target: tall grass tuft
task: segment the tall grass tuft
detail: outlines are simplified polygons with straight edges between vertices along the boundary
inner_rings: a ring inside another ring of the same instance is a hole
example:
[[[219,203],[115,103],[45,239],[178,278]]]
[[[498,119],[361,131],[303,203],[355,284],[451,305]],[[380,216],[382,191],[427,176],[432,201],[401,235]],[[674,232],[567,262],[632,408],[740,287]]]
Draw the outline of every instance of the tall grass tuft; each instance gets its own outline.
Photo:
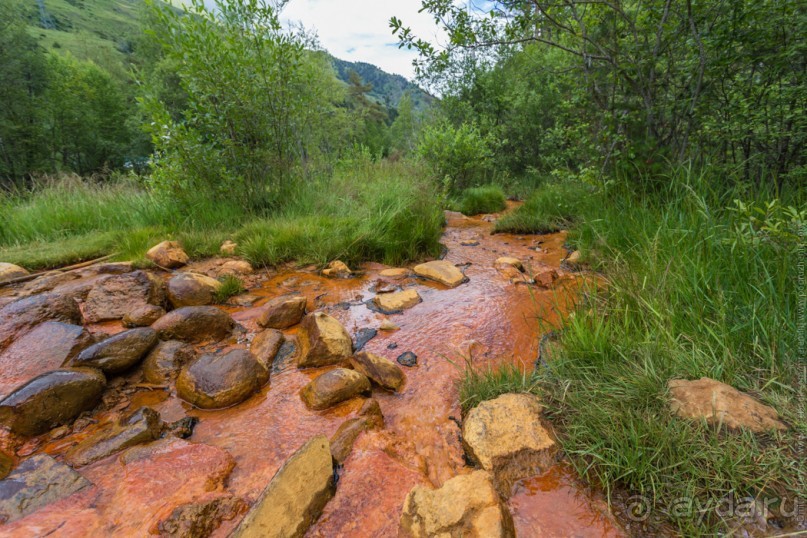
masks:
[[[485,213],[493,213],[501,211],[506,208],[506,198],[502,187],[495,185],[487,185],[483,186],[470,188],[463,191],[456,205],[457,209],[465,215],[475,215]]]

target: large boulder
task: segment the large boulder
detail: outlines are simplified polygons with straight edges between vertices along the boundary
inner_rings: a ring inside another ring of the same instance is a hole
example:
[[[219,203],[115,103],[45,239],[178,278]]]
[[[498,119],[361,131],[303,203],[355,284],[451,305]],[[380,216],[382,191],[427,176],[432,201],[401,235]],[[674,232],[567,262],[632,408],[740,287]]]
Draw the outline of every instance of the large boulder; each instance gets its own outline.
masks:
[[[334,459],[338,463],[344,463],[352,450],[352,447],[355,441],[362,432],[370,429],[381,428],[384,426],[384,419],[378,401],[370,397],[363,405],[358,414],[359,416],[349,419],[343,422],[331,438],[330,443],[331,453]]]
[[[72,298],[57,294],[41,294],[15,301],[0,308],[0,350],[4,349],[15,339],[34,326],[47,321],[58,321],[78,325],[82,324],[81,313],[77,304]]]
[[[323,410],[365,392],[369,392],[371,388],[368,378],[359,372],[343,368],[337,368],[318,376],[301,389],[300,394],[303,401],[312,410]]]
[[[12,343],[6,350],[0,353],[0,393],[4,394],[39,374],[51,370],[59,368],[72,359],[82,350],[94,342],[93,337],[84,327],[60,322],[45,322],[37,326]]]
[[[136,445],[148,443],[159,438],[164,425],[160,418],[160,414],[147,406],[139,409],[129,416],[121,420],[111,428],[84,439],[77,445],[70,449],[66,455],[66,461],[74,467],[84,466]]]
[[[9,522],[25,516],[43,507],[75,493],[91,485],[89,481],[66,465],[59,463],[51,457],[45,454],[37,454],[25,460],[5,479],[0,482],[0,524]]]
[[[485,471],[478,470],[469,474],[457,476],[445,482],[441,488],[434,489],[421,485],[415,486],[406,497],[400,521],[399,536],[415,538],[443,537],[484,538],[510,538],[515,536],[513,521],[507,509],[502,503],[493,484],[490,474]]]
[[[92,409],[99,402],[106,383],[104,375],[98,369],[84,368],[55,370],[38,376],[16,390],[0,401],[0,425],[7,427],[14,433],[29,436],[38,435],[52,428],[69,422],[85,411]]]
[[[408,289],[400,292],[385,293],[377,295],[373,298],[374,305],[382,312],[386,314],[395,313],[412,307],[423,301],[417,291],[413,289]]]
[[[177,274],[170,279],[167,284],[168,299],[174,308],[180,308],[186,306],[199,306],[212,304],[215,300],[216,294],[221,287],[221,282],[208,276],[196,273],[185,272]]]
[[[161,305],[165,298],[163,284],[143,270],[129,273],[107,277],[98,281],[89,292],[83,306],[84,318],[91,323],[121,319],[128,313],[137,307],[149,304],[154,305]]]
[[[212,409],[228,407],[242,402],[258,391],[265,384],[269,377],[269,373],[249,351],[237,349],[224,353],[213,353],[203,355],[193,362],[183,368],[176,382],[177,393],[183,399],[203,409]]]
[[[405,381],[405,376],[401,368],[391,361],[381,356],[367,352],[359,352],[350,359],[350,363],[354,369],[367,377],[372,381],[383,388],[393,391],[398,391]]]
[[[124,331],[95,344],[81,352],[72,362],[73,366],[98,368],[108,375],[113,375],[122,373],[137,365],[158,341],[157,332],[148,326]]]
[[[538,474],[552,463],[556,448],[556,443],[542,424],[542,407],[537,397],[527,394],[504,394],[494,399],[484,401],[469,412],[463,423],[462,440],[465,450],[471,460],[478,464],[484,469],[493,473],[500,491],[507,493],[510,485],[519,479]]]
[[[282,332],[276,329],[266,329],[256,335],[251,344],[250,349],[253,354],[257,359],[267,370],[271,369],[275,357],[285,341],[285,338]]]
[[[299,368],[326,366],[339,363],[347,360],[352,355],[352,338],[338,320],[322,312],[316,312],[306,316],[301,324],[300,339],[302,350],[298,363]]]
[[[160,341],[149,353],[143,361],[143,371],[144,377],[147,382],[160,385],[169,383],[175,379],[184,365],[190,363],[195,357],[195,350],[190,344],[176,340]]]
[[[300,323],[305,313],[306,305],[306,297],[299,295],[285,295],[272,299],[262,307],[261,312],[257,320],[258,325],[265,328],[282,329],[286,329]]]
[[[164,340],[174,339],[196,343],[213,340],[220,340],[231,333],[235,323],[231,316],[225,312],[213,306],[192,306],[178,309],[168,313],[153,324],[152,328],[156,330],[160,338]]]
[[[143,327],[149,326],[166,314],[165,309],[160,306],[148,304],[144,304],[135,307],[124,315],[122,322],[123,326],[128,328]]]
[[[465,282],[465,276],[455,265],[448,261],[444,260],[437,260],[417,265],[413,269],[414,273],[420,277],[436,281],[452,288],[456,287]]]
[[[320,434],[309,441],[289,458],[273,478],[242,522],[233,534],[233,538],[298,538],[304,536],[309,527],[318,519],[328,501],[332,498],[335,492],[333,465],[328,439]]]
[[[698,380],[669,380],[668,385],[671,398],[671,411],[678,416],[687,419],[705,420],[709,424],[715,426],[722,425],[734,430],[747,429],[757,433],[772,430],[786,430],[787,426],[780,420],[776,410],[761,403],[752,397],[728,385],[709,378],[704,377]]]
[[[164,268],[172,269],[188,264],[189,258],[178,242],[172,241],[164,241],[147,250],[146,257],[157,265]]]
[[[0,283],[9,281],[29,275],[29,272],[25,269],[17,265],[9,263],[0,262]]]

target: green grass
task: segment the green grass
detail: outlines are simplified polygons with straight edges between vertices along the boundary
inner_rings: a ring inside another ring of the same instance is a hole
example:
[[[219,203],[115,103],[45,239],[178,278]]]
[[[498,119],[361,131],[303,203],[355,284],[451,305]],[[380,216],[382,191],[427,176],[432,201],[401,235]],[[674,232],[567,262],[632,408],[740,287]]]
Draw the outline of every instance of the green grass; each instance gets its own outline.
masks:
[[[605,191],[589,192],[584,204],[578,195],[567,203],[562,200],[562,191],[579,192],[578,187],[557,185],[536,193],[521,210],[521,219],[543,230],[546,224],[572,224],[570,241],[582,251],[593,268],[606,274],[610,284],[604,292],[591,292],[563,328],[560,353],[537,375],[538,388],[561,438],[562,447],[580,474],[615,500],[642,494],[654,503],[651,530],[666,526],[687,537],[729,532],[739,522],[721,517],[713,508],[728,496],[790,499],[807,497],[803,459],[798,442],[806,434],[797,360],[798,270],[804,246],[771,233],[742,229],[743,218],[728,209],[735,199],[766,199],[764,194],[712,188],[717,179],[682,168],[669,173],[665,191],[639,197],[620,182]],[[730,432],[674,417],[669,410],[667,381],[677,378],[696,379],[706,375],[747,392],[776,409],[793,428],[785,433]],[[498,394],[497,382],[507,390],[514,386],[512,375],[500,374],[468,377],[462,392],[469,401]],[[696,498],[701,506],[713,507],[704,513],[674,510],[676,498]],[[804,192],[784,195],[787,206],[804,207]]]
[[[495,368],[490,368],[482,370],[477,369],[467,364],[460,382],[460,403],[463,415],[483,401],[493,399],[503,394],[510,393],[528,393],[537,394],[539,390],[538,379],[531,373],[521,369],[516,365],[508,364]]]
[[[231,297],[239,294],[245,291],[245,288],[241,279],[233,275],[225,275],[220,280],[221,284],[220,288],[216,291],[215,300],[218,303],[224,303]]]
[[[496,222],[494,232],[525,234],[534,233],[539,234],[556,232],[569,227],[574,223],[576,217],[593,203],[593,189],[580,183],[568,182],[566,183],[550,183],[540,188],[530,195],[526,202],[515,211],[504,216]]]
[[[0,260],[18,264],[30,269],[53,267],[114,253],[120,258],[146,264],[144,253],[151,246],[165,239],[179,240],[190,256],[198,258],[218,254],[221,243],[227,239],[237,240],[240,253],[255,265],[274,265],[288,261],[323,264],[338,257],[350,263],[369,260],[399,263],[438,253],[443,221],[441,202],[434,189],[416,165],[405,162],[359,162],[338,168],[332,177],[299,183],[283,196],[283,208],[269,215],[254,215],[233,204],[201,196],[182,205],[154,195],[133,180],[119,180],[103,185],[72,177],[42,182],[33,192],[17,192],[0,196]]]
[[[466,215],[476,215],[486,213],[493,213],[498,212],[506,208],[506,198],[503,189],[497,185],[487,185],[478,187],[472,188],[464,190],[455,205],[456,209]]]

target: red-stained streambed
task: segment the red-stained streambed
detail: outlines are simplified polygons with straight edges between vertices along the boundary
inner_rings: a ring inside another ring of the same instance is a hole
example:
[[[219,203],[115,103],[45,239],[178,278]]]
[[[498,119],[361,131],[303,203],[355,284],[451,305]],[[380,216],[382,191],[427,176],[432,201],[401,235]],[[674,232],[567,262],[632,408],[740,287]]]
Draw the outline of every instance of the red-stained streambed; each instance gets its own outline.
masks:
[[[480,369],[511,362],[529,370],[535,366],[540,335],[554,325],[573,302],[585,277],[561,270],[565,233],[536,236],[492,235],[489,220],[450,213],[443,239],[449,261],[462,266],[469,281],[453,289],[411,277],[398,280],[378,276],[385,266],[365,263],[358,278],[339,280],[323,278],[312,269],[256,273],[250,280],[250,294],[261,297],[253,306],[226,308],[246,330],[218,347],[243,346],[257,330],[255,319],[267,298],[296,291],[307,296],[309,311],[323,310],[340,320],[351,334],[362,328],[377,328],[386,317],[401,328],[395,332],[380,331],[364,349],[393,359],[408,350],[418,355],[418,366],[403,369],[408,379],[399,394],[373,390],[385,417],[385,429],[362,433],[340,472],[337,492],[308,536],[396,536],[403,499],[415,484],[439,486],[453,476],[470,471],[464,461],[456,419],[461,418],[457,384],[467,360]],[[140,374],[130,376],[116,403],[83,430],[52,441],[46,436],[16,448],[18,456],[43,450],[59,458],[70,446],[120,416],[146,404],[159,411],[167,423],[190,415],[200,419],[191,438],[159,441],[106,459],[78,470],[93,486],[0,528],[0,536],[143,536],[158,532],[157,525],[177,506],[229,495],[253,502],[286,459],[309,438],[320,433],[331,436],[342,422],[357,413],[362,401],[355,399],[323,412],[307,411],[297,392],[321,370],[298,370],[292,365],[274,374],[260,393],[229,410],[201,411],[176,398],[171,389],[136,388]],[[580,485],[567,465],[560,463],[543,474],[517,483],[508,502],[519,536],[612,536],[620,534],[602,499]],[[385,316],[365,307],[378,281],[417,289],[424,301],[401,314]],[[529,285],[512,273],[494,266],[500,255],[522,259],[529,272],[537,275],[557,271],[559,277],[551,288]],[[242,518],[240,514],[218,527],[213,536],[226,536]],[[92,329],[109,332],[119,330],[114,324]]]

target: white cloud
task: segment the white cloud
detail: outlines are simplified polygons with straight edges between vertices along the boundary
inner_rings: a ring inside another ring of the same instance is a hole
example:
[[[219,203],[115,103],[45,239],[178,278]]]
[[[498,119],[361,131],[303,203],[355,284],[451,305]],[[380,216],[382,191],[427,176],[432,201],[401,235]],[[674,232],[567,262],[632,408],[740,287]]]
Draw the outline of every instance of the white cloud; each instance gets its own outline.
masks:
[[[335,56],[341,59],[371,63],[388,72],[400,74],[410,79],[415,75],[412,60],[417,56],[416,52],[398,48],[398,40],[389,27],[389,19],[395,15],[418,36],[433,42],[439,35],[437,26],[430,15],[418,12],[421,6],[421,0],[291,0],[283,11],[281,18],[287,22],[300,22],[306,29],[316,31],[322,46]]]

